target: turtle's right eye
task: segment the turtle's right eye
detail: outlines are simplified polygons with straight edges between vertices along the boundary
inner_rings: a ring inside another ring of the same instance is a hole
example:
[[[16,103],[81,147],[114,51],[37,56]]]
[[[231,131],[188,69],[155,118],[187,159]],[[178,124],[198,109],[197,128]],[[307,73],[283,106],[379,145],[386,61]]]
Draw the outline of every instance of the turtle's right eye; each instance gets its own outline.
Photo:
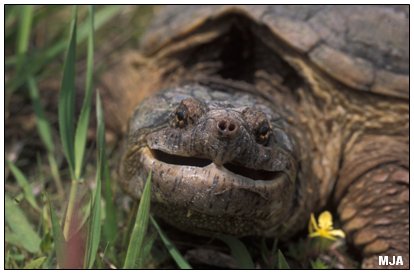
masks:
[[[186,126],[187,125],[188,111],[187,107],[183,104],[180,104],[176,110],[175,112],[174,125],[180,128],[182,128]]]
[[[266,145],[269,139],[269,137],[271,133],[271,129],[267,121],[263,121],[259,126],[256,132],[256,141],[261,144]]]

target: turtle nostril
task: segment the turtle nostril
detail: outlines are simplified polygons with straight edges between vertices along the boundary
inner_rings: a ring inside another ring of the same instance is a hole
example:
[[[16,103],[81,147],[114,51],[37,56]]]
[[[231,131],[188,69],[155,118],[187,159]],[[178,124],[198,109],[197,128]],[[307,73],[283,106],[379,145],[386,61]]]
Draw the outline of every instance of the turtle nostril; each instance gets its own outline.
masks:
[[[217,121],[217,129],[220,134],[220,136],[227,137],[233,137],[237,134],[239,126],[236,120],[226,117]]]
[[[218,124],[218,126],[221,131],[225,131],[227,127],[227,125],[226,121],[220,121]]]

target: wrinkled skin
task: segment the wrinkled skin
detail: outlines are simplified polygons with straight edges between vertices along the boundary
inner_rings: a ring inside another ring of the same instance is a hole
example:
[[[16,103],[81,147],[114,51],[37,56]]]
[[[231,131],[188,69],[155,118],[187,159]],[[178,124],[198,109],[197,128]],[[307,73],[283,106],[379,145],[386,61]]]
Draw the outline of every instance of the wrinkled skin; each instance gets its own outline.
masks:
[[[140,197],[147,174],[152,169],[154,183],[152,193],[155,213],[173,225],[192,233],[224,232],[236,235],[261,235],[286,239],[296,231],[305,228],[311,212],[318,212],[329,207],[338,217],[348,243],[356,248],[364,268],[385,268],[378,264],[378,256],[403,256],[404,266],[389,266],[389,268],[409,268],[409,182],[408,25],[408,11],[405,7],[382,6],[253,6],[213,6],[181,7],[165,9],[145,37],[141,54],[135,51],[123,54],[120,62],[109,71],[103,79],[108,92],[104,97],[109,127],[125,129],[130,117],[127,141],[119,171],[121,185],[133,197]],[[269,125],[269,132],[262,128],[264,119]]]
[[[251,235],[275,236],[281,233],[282,225],[296,215],[295,193],[298,164],[293,140],[286,127],[286,123],[277,111],[262,98],[238,92],[225,93],[197,85],[191,85],[166,90],[144,101],[136,110],[130,123],[127,152],[124,157],[120,171],[122,182],[131,194],[138,197],[148,173],[152,169],[153,187],[153,200],[156,212],[168,222],[187,230],[201,233],[217,231],[240,236]]]

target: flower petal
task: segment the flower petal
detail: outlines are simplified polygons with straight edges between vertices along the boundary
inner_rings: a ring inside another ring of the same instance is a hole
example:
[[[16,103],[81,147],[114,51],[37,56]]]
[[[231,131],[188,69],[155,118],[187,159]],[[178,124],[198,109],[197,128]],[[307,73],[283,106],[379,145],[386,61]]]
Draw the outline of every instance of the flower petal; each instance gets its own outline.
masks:
[[[318,220],[318,224],[321,229],[325,229],[328,230],[332,229],[332,216],[330,212],[328,211],[324,211],[324,212],[320,214]]]
[[[329,231],[329,234],[333,236],[338,237],[345,238],[345,234],[344,231],[343,231],[339,229],[336,229]]]
[[[313,232],[318,230],[318,228],[315,217],[313,213],[311,213],[310,222],[309,220],[308,228],[308,232],[309,234],[313,233]]]
[[[321,235],[321,237],[331,240],[335,240],[337,239],[328,233],[323,233],[325,234]]]
[[[310,232],[309,237],[313,238],[316,237],[321,237],[321,235],[317,230],[316,232],[311,233]]]

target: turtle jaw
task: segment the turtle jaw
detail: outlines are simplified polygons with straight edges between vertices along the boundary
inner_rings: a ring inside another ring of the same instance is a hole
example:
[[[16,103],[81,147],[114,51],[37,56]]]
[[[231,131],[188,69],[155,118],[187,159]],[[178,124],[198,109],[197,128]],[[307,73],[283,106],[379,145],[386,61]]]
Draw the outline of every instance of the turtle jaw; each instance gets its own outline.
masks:
[[[193,180],[190,186],[194,188],[199,187],[199,184],[213,187],[213,183],[217,184],[217,182],[213,182],[215,177],[223,181],[223,183],[228,182],[227,188],[239,187],[243,188],[251,187],[259,189],[262,184],[270,187],[274,184],[276,184],[287,176],[281,171],[277,171],[255,170],[231,163],[222,164],[217,164],[208,159],[193,157],[187,157],[169,154],[160,150],[147,147],[142,150],[142,162],[145,170],[152,170],[153,178],[159,174],[161,183],[169,183],[166,176],[170,176],[176,179],[189,180]]]
[[[249,178],[254,181],[270,181],[280,176],[280,172],[276,171],[256,170],[238,165],[230,163],[221,164],[219,163],[215,163],[215,166],[224,172],[228,172],[228,176],[234,176],[238,175],[247,178]],[[167,164],[179,166],[192,166],[202,168],[211,165],[213,161],[205,158],[189,157],[185,157],[177,155],[170,154],[158,149],[150,149],[152,156],[159,161]]]
[[[152,200],[156,214],[171,224],[188,231],[212,231],[231,234],[240,236],[245,235],[257,235],[264,230],[264,225],[269,226],[268,218],[272,218],[291,202],[293,193],[293,184],[284,172],[274,172],[273,177],[262,178],[256,180],[241,175],[238,166],[220,166],[210,161],[201,159],[194,161],[194,165],[185,165],[164,162],[166,155],[160,157],[159,152],[153,150],[148,147],[144,147],[138,152],[141,165],[139,181],[134,184],[130,182],[126,185],[136,185],[138,189],[133,192],[134,196],[140,196],[147,175],[152,169]]]

